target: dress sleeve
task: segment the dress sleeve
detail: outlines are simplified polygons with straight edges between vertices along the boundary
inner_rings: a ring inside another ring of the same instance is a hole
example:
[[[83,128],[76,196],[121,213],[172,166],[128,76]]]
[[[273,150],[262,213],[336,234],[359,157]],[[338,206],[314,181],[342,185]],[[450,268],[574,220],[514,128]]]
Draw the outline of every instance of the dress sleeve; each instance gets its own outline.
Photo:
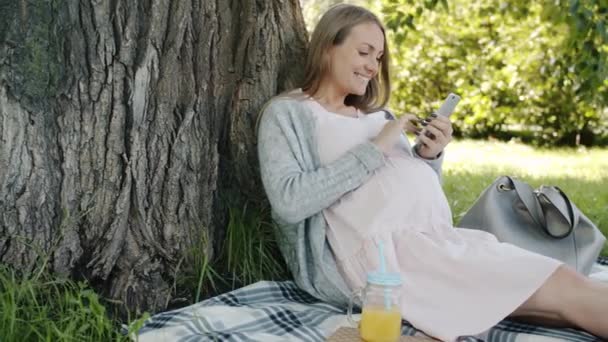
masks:
[[[311,142],[314,137],[313,132],[295,128],[297,124],[287,112],[290,109],[283,106],[270,104],[263,112],[258,131],[258,153],[262,182],[271,205],[276,214],[287,223],[294,224],[322,211],[348,192],[360,186],[372,173],[376,169],[384,165],[384,158],[382,153],[371,141],[359,144],[331,163],[322,167],[314,168],[303,160],[303,151],[311,148]]]

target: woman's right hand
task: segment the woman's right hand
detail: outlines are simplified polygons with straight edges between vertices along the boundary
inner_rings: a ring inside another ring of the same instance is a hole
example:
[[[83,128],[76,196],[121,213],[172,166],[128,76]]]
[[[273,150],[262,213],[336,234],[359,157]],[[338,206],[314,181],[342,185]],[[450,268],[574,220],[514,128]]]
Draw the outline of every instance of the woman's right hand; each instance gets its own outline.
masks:
[[[372,141],[384,154],[388,154],[397,142],[400,136],[404,131],[411,133],[420,132],[421,130],[414,124],[419,120],[418,117],[412,114],[405,114],[395,120],[392,120],[386,123],[380,132]]]

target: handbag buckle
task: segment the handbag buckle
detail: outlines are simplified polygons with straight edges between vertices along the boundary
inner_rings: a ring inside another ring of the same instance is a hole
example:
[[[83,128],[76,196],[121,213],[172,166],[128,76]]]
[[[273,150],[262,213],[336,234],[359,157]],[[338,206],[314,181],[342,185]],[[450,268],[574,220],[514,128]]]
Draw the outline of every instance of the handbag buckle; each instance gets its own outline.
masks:
[[[510,191],[515,189],[506,184],[502,183],[501,183],[497,185],[497,189],[500,191]]]

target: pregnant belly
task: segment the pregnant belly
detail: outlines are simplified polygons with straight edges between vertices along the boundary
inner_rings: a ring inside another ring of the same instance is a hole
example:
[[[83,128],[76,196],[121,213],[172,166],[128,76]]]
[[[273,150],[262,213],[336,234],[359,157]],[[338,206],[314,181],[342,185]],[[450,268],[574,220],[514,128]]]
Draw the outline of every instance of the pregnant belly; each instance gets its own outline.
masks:
[[[372,177],[360,187],[343,197],[325,212],[329,224],[345,226],[355,229],[360,236],[367,236],[379,230],[391,230],[409,226],[424,230],[431,226],[451,226],[451,212],[436,173],[424,162],[414,157],[388,157],[386,165],[376,171]]]

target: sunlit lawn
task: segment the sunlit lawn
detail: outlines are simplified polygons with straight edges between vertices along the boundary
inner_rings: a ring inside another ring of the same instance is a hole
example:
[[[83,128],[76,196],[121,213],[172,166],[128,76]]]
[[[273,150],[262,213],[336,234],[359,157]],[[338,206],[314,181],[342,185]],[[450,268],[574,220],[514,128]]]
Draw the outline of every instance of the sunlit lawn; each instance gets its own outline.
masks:
[[[457,223],[464,213],[473,203],[483,189],[501,175],[515,176],[536,187],[542,184],[559,186],[585,215],[590,218],[608,237],[608,148],[567,148],[541,149],[518,143],[491,142],[463,140],[452,142],[448,147],[443,167],[444,187],[452,208],[455,222]],[[601,254],[608,256],[608,243]]]

